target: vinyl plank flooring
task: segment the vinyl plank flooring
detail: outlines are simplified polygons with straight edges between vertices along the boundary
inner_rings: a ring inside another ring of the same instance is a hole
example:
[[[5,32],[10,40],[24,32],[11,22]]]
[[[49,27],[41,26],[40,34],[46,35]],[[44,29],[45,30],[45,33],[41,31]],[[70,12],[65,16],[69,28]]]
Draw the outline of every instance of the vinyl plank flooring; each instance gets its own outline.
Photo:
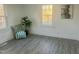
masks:
[[[79,41],[75,40],[66,39],[62,38],[58,38],[45,36],[37,35],[33,35],[27,38],[28,39],[14,40],[16,39],[8,41],[7,44],[1,47],[0,48],[0,54],[79,54]]]

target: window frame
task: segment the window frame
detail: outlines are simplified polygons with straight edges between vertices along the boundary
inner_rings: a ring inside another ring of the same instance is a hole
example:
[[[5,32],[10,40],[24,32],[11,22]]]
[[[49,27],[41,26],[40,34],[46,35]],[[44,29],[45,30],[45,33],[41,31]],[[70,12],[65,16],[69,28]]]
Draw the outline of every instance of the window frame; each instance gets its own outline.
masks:
[[[3,17],[5,22],[4,26],[6,26],[1,28],[0,29],[1,30],[2,30],[6,29],[7,25],[6,14],[5,9],[5,5],[4,4],[0,4],[3,5],[4,16],[0,16],[1,17]]]

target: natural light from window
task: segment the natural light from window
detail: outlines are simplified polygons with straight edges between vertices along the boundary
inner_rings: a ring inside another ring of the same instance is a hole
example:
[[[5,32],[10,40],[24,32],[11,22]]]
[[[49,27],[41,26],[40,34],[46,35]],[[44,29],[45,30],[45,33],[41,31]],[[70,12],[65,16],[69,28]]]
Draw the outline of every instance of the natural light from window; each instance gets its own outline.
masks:
[[[0,29],[2,29],[6,27],[5,20],[5,18],[4,7],[1,3],[0,5]]]
[[[53,11],[52,13],[53,9],[53,6],[51,5],[42,5],[42,24],[47,25],[52,25],[52,15]]]

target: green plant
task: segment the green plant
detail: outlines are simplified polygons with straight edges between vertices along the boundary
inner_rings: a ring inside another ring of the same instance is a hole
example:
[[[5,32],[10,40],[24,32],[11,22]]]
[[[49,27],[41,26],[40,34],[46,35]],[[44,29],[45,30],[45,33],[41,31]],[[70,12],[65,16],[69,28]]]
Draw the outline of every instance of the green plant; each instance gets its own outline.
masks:
[[[29,18],[30,17],[26,16],[22,18],[22,25],[24,25],[27,29],[29,27],[30,28],[32,23],[29,19]]]

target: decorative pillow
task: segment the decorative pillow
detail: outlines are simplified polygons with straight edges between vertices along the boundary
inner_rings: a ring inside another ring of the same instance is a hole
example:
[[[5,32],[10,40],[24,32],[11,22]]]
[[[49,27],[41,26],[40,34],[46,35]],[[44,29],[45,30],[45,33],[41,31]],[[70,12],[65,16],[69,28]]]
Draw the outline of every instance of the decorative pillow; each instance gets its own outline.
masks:
[[[18,31],[17,33],[16,31],[16,39],[25,39],[26,37],[26,32],[22,31]]]

